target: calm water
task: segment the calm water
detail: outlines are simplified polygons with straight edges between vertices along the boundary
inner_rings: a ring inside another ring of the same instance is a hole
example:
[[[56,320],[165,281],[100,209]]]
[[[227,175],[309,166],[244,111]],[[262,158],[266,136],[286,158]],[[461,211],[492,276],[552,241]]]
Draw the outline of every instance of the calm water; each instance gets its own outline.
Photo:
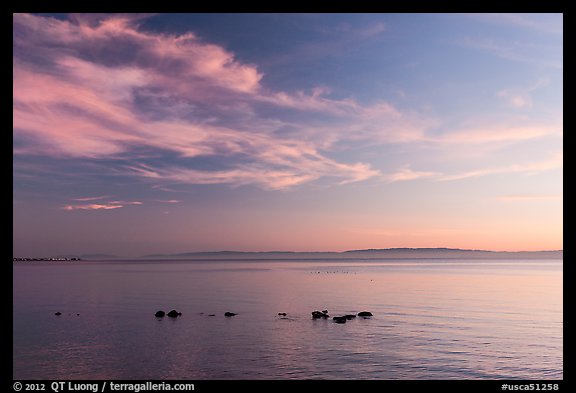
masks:
[[[453,379],[563,379],[563,344],[562,261],[426,260],[394,261],[307,261],[292,262],[131,261],[39,263],[14,263],[13,379]],[[336,324],[329,320],[311,320],[311,311],[326,309],[334,316],[368,310],[375,316]],[[158,310],[181,310],[181,318],[157,320],[153,314]],[[239,313],[234,318],[223,317],[225,311]],[[286,311],[286,319],[276,315]]]

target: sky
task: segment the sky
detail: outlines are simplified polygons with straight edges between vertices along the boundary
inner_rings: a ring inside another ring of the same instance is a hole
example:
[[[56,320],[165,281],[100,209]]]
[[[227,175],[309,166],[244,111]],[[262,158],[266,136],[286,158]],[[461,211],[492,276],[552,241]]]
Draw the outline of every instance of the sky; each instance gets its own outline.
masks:
[[[563,249],[563,14],[13,14],[13,256],[25,257],[102,253],[130,257],[159,253],[229,250],[248,251],[341,251],[355,249],[403,247],[444,247],[511,251]]]

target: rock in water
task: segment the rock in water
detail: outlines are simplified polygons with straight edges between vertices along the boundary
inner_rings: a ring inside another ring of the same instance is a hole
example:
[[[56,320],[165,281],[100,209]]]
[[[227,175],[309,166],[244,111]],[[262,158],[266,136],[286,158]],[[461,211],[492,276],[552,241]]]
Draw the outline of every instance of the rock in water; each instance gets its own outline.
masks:
[[[370,312],[366,311],[361,311],[363,312],[359,312],[357,315],[361,317],[370,317],[374,315]]]
[[[278,315],[281,316],[285,316],[288,314],[284,312],[279,312]]]
[[[357,315],[347,314],[349,315],[344,315],[344,316],[347,320],[351,320],[357,317],[355,316]]]
[[[347,319],[345,316],[335,316],[337,317],[333,317],[334,322],[337,323],[346,323]]]
[[[225,312],[225,317],[231,317],[237,315],[236,313],[230,312]]]
[[[177,310],[171,310],[167,315],[168,317],[175,318],[182,315],[182,313],[180,312],[175,311]]]
[[[330,316],[326,313],[328,312],[321,311],[323,312],[317,311],[313,311],[312,314],[312,318],[314,319],[323,318],[327,318]]]
[[[61,312],[57,312],[53,315],[59,316],[63,314]]]
[[[160,318],[164,317],[165,316],[165,312],[161,310],[160,310],[155,313],[155,317]]]

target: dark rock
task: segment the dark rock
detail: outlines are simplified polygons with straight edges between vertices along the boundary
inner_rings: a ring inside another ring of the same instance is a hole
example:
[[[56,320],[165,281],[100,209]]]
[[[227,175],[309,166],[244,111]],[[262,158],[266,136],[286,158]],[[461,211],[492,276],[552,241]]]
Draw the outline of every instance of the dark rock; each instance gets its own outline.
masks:
[[[345,316],[336,316],[334,317],[333,318],[334,322],[339,323],[346,323],[347,319]]]
[[[357,315],[349,314],[348,315],[344,315],[344,316],[347,320],[351,320],[357,317],[355,316]]]
[[[366,311],[361,311],[363,312],[359,312],[357,315],[361,317],[370,317],[374,315],[370,312]]]
[[[288,314],[284,312],[279,312],[278,315],[281,316],[285,316]]]
[[[61,312],[57,312],[53,315],[59,316],[63,314]]]
[[[225,317],[231,317],[237,315],[236,313],[230,312],[225,312]]]
[[[323,310],[322,313],[324,314],[328,314],[328,310]]]
[[[208,314],[208,316],[215,316],[215,314]]]
[[[173,318],[177,318],[177,317],[182,315],[182,313],[180,312],[175,311],[177,310],[171,310],[170,312],[166,314],[169,317]]]
[[[160,318],[164,317],[165,316],[165,312],[161,310],[159,312],[158,310],[155,314],[155,317]]]
[[[321,312],[319,311],[313,311],[312,314],[312,318],[315,319],[323,318],[327,318],[330,316],[326,313],[328,312],[326,310]]]

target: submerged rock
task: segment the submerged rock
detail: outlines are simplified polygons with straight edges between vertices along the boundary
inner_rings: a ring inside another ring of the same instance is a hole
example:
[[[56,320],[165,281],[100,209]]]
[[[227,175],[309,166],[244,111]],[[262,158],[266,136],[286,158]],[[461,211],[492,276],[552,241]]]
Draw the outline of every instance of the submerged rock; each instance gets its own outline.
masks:
[[[177,317],[182,315],[182,313],[180,312],[175,311],[177,310],[172,310],[166,315],[169,317],[173,318],[177,318]]]
[[[225,312],[224,316],[227,317],[231,317],[237,315],[236,313],[230,312]]]
[[[164,317],[166,313],[164,311],[160,310],[155,313],[155,317],[160,318]]]
[[[370,317],[374,315],[370,312],[366,311],[361,311],[363,312],[359,312],[357,315],[361,317]]]
[[[336,323],[346,323],[347,319],[345,316],[335,316],[334,318],[333,316],[333,321]]]
[[[53,315],[58,316],[62,315],[62,313],[61,312],[57,312]]]
[[[344,318],[348,319],[346,320],[351,320],[357,317],[355,316],[357,315],[350,314],[346,314],[348,315],[344,315]]]

